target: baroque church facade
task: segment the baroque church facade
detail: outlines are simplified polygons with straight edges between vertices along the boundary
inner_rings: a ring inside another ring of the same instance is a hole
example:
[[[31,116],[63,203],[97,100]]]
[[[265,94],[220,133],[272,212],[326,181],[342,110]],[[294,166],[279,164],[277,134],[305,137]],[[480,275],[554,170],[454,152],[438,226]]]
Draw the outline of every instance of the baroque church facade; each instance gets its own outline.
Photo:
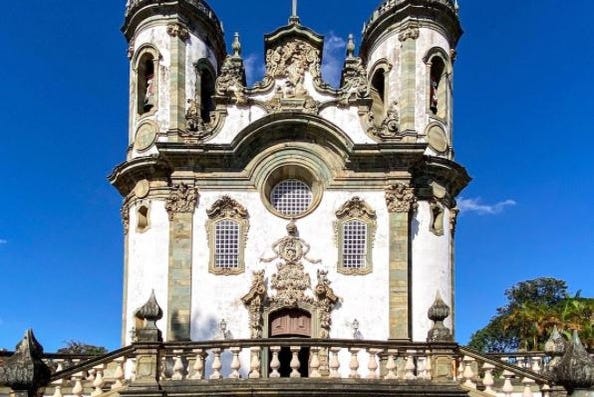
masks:
[[[464,168],[454,161],[452,130],[452,84],[456,45],[462,33],[455,3],[451,0],[386,0],[366,23],[358,55],[352,36],[348,41],[341,83],[337,90],[324,82],[321,69],[324,38],[302,24],[295,9],[287,25],[265,36],[265,77],[253,86],[247,86],[238,34],[227,54],[222,26],[213,9],[202,0],[151,1],[132,0],[128,3],[123,31],[129,43],[130,77],[129,145],[126,159],[109,177],[124,199],[122,214],[125,230],[125,283],[122,338],[125,346],[133,342],[139,321],[134,314],[153,292],[165,315],[158,324],[166,341],[207,340],[226,335],[241,339],[297,336],[319,338],[425,341],[433,324],[426,314],[436,299],[453,308],[454,235],[457,211],[455,198],[470,180]],[[451,317],[445,322],[452,329]]]

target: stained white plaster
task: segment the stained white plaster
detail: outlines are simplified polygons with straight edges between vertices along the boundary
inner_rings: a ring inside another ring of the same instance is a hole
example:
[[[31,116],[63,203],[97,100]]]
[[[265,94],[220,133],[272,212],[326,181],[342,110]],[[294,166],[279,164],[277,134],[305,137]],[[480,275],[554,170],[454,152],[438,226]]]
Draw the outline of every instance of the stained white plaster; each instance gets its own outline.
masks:
[[[444,221],[444,232],[443,236],[437,236],[430,230],[431,212],[429,202],[421,201],[411,224],[412,240],[412,314],[413,340],[420,342],[425,341],[428,333],[432,326],[432,322],[428,318],[427,311],[434,302],[438,290],[444,301],[452,308],[452,275],[450,263],[450,234],[445,220]],[[451,316],[445,322],[448,327],[452,327]],[[448,220],[446,212],[443,217]]]
[[[157,323],[159,329],[163,331],[165,337],[166,330],[168,281],[169,223],[168,215],[163,201],[150,200],[149,227],[143,232],[137,232],[137,213],[138,205],[131,206],[130,213],[130,223],[128,237],[128,274],[124,277],[128,284],[127,293],[127,308],[125,330],[126,328],[126,345],[132,342],[129,332],[135,324],[134,312],[147,302],[154,288],[157,300],[164,312],[163,320]]]

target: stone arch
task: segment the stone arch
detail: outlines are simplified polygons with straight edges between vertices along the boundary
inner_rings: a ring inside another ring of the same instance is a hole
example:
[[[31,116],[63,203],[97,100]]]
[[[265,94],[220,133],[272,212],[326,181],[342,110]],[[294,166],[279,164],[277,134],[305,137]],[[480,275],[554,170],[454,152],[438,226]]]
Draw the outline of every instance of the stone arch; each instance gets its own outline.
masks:
[[[156,47],[149,43],[145,43],[136,50],[132,59],[132,90],[131,95],[134,113],[139,116],[152,115],[158,110],[159,76],[160,63],[162,58],[160,53]]]
[[[450,79],[452,74],[452,64],[451,59],[444,49],[437,47],[432,47],[426,54],[423,59],[427,68],[426,73],[427,111],[430,115],[439,119],[447,123],[449,119],[451,99],[451,83]]]

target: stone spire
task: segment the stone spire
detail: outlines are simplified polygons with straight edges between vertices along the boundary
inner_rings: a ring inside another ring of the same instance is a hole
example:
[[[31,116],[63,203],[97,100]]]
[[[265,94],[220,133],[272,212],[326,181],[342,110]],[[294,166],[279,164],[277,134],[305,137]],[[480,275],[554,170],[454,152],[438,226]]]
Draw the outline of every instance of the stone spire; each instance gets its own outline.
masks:
[[[48,366],[42,361],[43,353],[43,348],[36,339],[32,330],[28,330],[25,334],[22,340],[17,346],[14,355],[6,360],[4,367],[0,367],[0,385],[9,386],[14,392],[16,397],[34,397],[38,395],[38,390],[44,387],[49,383],[51,372]]]
[[[574,331],[572,338],[566,349],[565,354],[556,367],[552,371],[553,380],[557,383],[565,387],[571,395],[587,396],[591,397],[594,396],[594,362],[582,344],[577,331]]]

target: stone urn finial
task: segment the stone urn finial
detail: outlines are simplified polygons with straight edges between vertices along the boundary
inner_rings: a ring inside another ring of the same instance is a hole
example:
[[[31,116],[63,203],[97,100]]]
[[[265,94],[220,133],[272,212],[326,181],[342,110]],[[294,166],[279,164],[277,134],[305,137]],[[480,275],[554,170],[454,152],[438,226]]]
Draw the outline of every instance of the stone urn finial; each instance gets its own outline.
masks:
[[[552,371],[552,377],[555,382],[566,388],[570,395],[575,395],[594,396],[594,362],[581,342],[577,331],[574,331],[571,339],[566,348],[565,353],[557,365]],[[585,394],[574,393],[577,391],[590,391]]]
[[[12,389],[17,397],[34,397],[38,395],[38,391],[49,383],[51,374],[49,367],[42,361],[43,353],[43,348],[36,339],[32,330],[29,329],[25,334],[22,340],[17,346],[14,355],[6,359],[4,367],[0,367],[0,385],[8,386]]]
[[[452,342],[453,338],[450,330],[444,324],[444,320],[450,316],[450,308],[443,300],[439,291],[438,291],[434,302],[428,311],[428,318],[435,323],[434,325],[428,333],[427,342]]]
[[[144,322],[144,326],[140,329],[137,330],[138,340],[141,342],[162,341],[162,335],[156,324],[157,321],[163,318],[163,312],[156,299],[155,292],[153,289],[150,297],[146,303],[135,312],[135,317]]]

